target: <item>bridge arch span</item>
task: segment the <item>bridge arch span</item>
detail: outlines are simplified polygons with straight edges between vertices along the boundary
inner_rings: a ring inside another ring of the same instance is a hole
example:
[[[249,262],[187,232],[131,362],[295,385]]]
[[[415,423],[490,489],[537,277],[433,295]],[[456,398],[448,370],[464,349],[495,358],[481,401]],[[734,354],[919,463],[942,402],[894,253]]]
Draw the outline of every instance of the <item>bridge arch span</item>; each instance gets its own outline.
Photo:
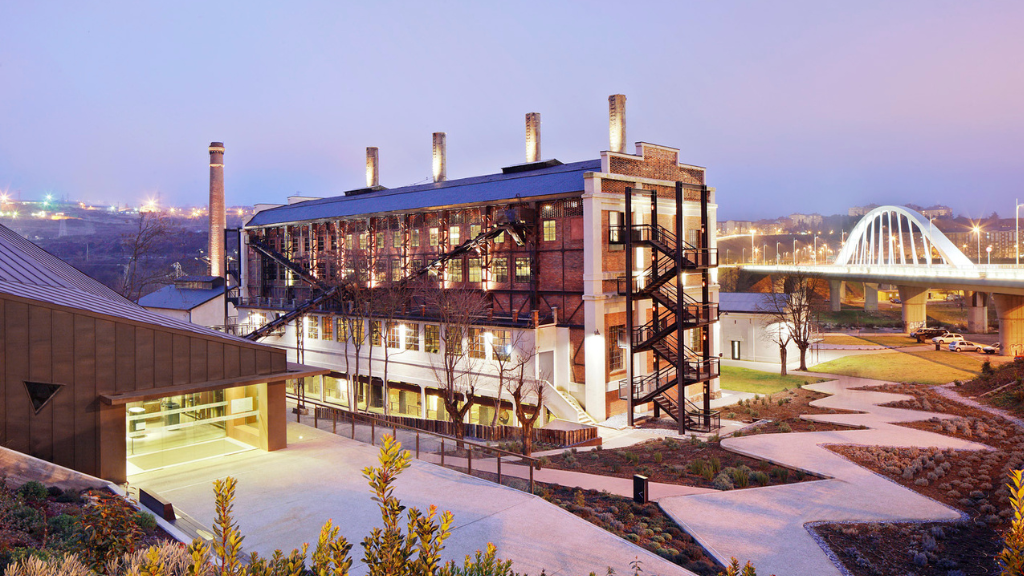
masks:
[[[913,266],[942,265],[960,267],[974,267],[974,263],[966,256],[940,231],[932,226],[929,220],[915,210],[898,206],[882,206],[873,209],[862,217],[851,231],[847,241],[834,261],[834,265]],[[939,257],[933,259],[933,248]]]

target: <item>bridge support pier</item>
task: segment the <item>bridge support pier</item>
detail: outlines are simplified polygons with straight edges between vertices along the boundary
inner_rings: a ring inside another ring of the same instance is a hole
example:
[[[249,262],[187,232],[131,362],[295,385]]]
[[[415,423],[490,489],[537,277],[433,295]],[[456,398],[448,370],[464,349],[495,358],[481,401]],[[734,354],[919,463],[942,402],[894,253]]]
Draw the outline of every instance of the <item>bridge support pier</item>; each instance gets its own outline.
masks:
[[[926,305],[928,289],[914,286],[897,286],[902,306],[902,312],[904,332],[908,333],[926,325]]]
[[[841,303],[845,295],[845,283],[841,280],[830,280],[829,283],[830,305],[833,312],[841,312]]]
[[[1002,355],[1015,355],[1019,353],[1024,354],[1024,296],[1001,294],[993,294],[992,297],[995,304],[999,321],[999,332]]]
[[[878,284],[865,282],[863,283],[864,295],[864,311],[878,311]]]
[[[967,328],[969,333],[988,333],[988,294],[983,292],[970,292],[968,296],[968,305]]]

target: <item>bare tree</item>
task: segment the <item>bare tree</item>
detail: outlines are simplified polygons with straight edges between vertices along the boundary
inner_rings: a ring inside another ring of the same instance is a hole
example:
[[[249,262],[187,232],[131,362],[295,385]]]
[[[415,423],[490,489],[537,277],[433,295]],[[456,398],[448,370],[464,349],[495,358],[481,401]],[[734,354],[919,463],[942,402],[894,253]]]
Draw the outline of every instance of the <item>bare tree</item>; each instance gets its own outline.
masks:
[[[431,368],[439,385],[439,391],[450,421],[455,425],[456,437],[462,439],[465,435],[465,417],[476,400],[475,395],[479,375],[476,369],[478,361],[472,354],[466,354],[464,349],[469,331],[475,320],[483,315],[486,305],[483,297],[476,291],[460,288],[443,288],[433,287],[423,296],[428,305],[437,315],[441,330],[441,347],[439,354],[431,355]]]
[[[765,315],[764,325],[768,330],[768,338],[780,346],[780,354],[782,362],[781,374],[786,375],[787,345],[791,342],[798,347],[800,361],[799,370],[807,371],[806,354],[813,342],[813,338],[817,331],[817,314],[822,302],[821,292],[828,289],[820,278],[804,274],[792,274],[786,276],[779,282],[771,282],[771,292],[757,309]]]
[[[411,291],[407,284],[399,281],[389,281],[374,289],[371,299],[371,307],[374,315],[382,324],[383,367],[382,374],[384,402],[384,414],[390,414],[388,398],[389,393],[388,382],[390,357],[394,354],[398,354],[403,351],[391,345],[398,339],[396,319],[400,317],[409,304],[411,295]]]
[[[525,333],[521,331],[513,331],[514,335],[504,350],[494,349],[499,378],[499,399],[501,389],[507,390],[512,398],[517,419],[522,430],[523,455],[529,456],[532,452],[533,430],[543,410],[544,402],[544,386],[542,380],[528,377],[526,367],[536,359],[536,347],[530,342],[527,346]],[[534,402],[532,409],[527,403],[532,398]]]
[[[158,253],[158,244],[169,235],[169,226],[166,220],[157,213],[141,212],[138,217],[136,229],[121,236],[121,246],[128,257],[117,290],[123,297],[136,302],[149,287],[166,282],[171,277],[168,271],[162,271],[156,264]]]

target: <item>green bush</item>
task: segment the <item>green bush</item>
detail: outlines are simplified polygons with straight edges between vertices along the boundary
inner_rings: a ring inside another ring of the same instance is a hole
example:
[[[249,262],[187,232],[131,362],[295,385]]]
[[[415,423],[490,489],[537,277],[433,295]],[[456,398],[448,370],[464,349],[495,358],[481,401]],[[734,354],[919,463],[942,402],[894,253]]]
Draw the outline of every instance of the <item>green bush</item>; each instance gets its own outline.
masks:
[[[82,527],[80,518],[66,514],[61,514],[49,519],[48,524],[48,530],[51,538],[55,538],[63,542],[78,541],[83,535]]]
[[[29,481],[24,484],[18,489],[18,493],[26,503],[37,503],[47,500],[48,494],[47,488],[42,483],[35,481]]]
[[[714,478],[713,485],[715,489],[723,491],[732,490],[734,487],[731,478],[724,472]]]
[[[781,422],[778,427],[780,433],[788,433],[792,432],[792,430],[790,426],[787,422]]]
[[[663,459],[663,454],[659,451],[660,452],[655,452],[653,456],[654,462],[658,464],[662,463]]]
[[[768,474],[762,471],[756,471],[751,474],[750,479],[754,482],[761,486],[765,486],[769,484],[770,480]]]
[[[140,529],[147,534],[153,533],[157,526],[156,518],[151,514],[143,511],[139,511],[134,515],[133,520]]]

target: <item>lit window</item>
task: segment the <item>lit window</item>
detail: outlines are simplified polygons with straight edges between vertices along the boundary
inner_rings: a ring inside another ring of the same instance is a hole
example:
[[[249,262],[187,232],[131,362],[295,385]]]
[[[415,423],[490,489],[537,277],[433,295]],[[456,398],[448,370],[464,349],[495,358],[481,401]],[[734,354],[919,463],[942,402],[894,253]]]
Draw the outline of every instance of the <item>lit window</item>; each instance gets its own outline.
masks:
[[[503,362],[509,360],[511,356],[511,332],[504,330],[496,330],[492,332],[493,335],[491,343],[495,359]]]
[[[556,220],[543,220],[543,241],[556,241]]]
[[[607,337],[608,361],[609,371],[618,371],[623,369],[624,361],[624,350],[618,346],[618,340],[625,330],[623,325],[618,325],[610,327],[607,333]]]
[[[609,231],[608,242],[612,245],[619,245],[625,243],[624,228],[624,213],[622,212],[613,211],[609,213]]]
[[[401,264],[401,260],[397,259],[393,259],[391,263],[391,279],[393,282],[397,282],[401,280],[403,275],[403,272]]]
[[[520,283],[527,283],[531,281],[530,258],[515,258],[515,282]]]
[[[375,248],[379,250],[385,248],[385,232],[380,231],[375,234]]]
[[[481,258],[470,258],[468,263],[469,265],[469,282],[482,282],[481,263]]]
[[[411,237],[410,242],[412,247],[419,247],[420,241],[420,232],[417,228],[411,231]]]
[[[363,250],[367,250],[368,235],[367,231],[360,234],[359,241],[359,249]]]
[[[387,325],[386,344],[388,348],[396,349],[400,347],[400,343],[399,324],[396,322],[388,322]]]
[[[491,268],[491,275],[493,282],[500,283],[508,283],[508,259],[504,257],[494,259]]]
[[[439,244],[439,229],[435,227],[429,229],[429,245],[432,247],[437,247]]]
[[[439,353],[440,347],[440,326],[427,324],[424,328],[425,351],[431,353]]]
[[[405,325],[405,339],[406,337],[405,348],[408,350],[419,350],[419,325],[414,323]]]
[[[463,264],[461,260],[451,260],[448,265],[448,279],[452,282],[463,282]]]
[[[379,346],[383,345],[382,338],[382,325],[381,321],[377,320],[370,320],[370,339],[371,345],[375,345]]]
[[[306,337],[310,339],[319,339],[319,326],[320,318],[316,316],[306,316],[306,322],[307,332]]]
[[[485,330],[480,328],[469,328],[469,338],[470,346],[469,355],[474,358],[486,358]]]
[[[322,323],[322,330],[321,339],[326,340],[333,340],[334,338],[333,330],[334,326],[334,320],[330,317],[324,317]]]
[[[461,329],[450,327],[445,328],[445,342],[446,354],[459,355],[463,353],[463,333]]]
[[[470,225],[470,238],[475,238],[480,235],[481,231],[481,225],[477,224]]]
[[[402,244],[402,236],[401,231],[393,231],[393,248],[401,248]]]
[[[449,226],[449,246],[457,246],[460,242],[460,226]]]
[[[353,248],[354,246],[353,239],[353,235],[348,233],[345,237],[345,243],[344,247],[349,250]]]
[[[345,342],[348,337],[348,324],[345,318],[336,318],[336,337],[338,342]]]
[[[496,243],[504,243],[506,233],[503,231],[497,235],[494,239],[495,244]]]

